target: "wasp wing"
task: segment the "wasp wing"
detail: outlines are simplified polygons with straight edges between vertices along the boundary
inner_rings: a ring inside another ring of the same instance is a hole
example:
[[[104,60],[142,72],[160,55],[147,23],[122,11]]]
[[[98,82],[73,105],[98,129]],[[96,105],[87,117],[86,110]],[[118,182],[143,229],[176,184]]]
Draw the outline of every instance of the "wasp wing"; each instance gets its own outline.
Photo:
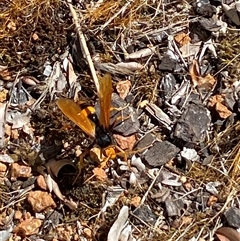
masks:
[[[100,104],[100,115],[99,120],[104,129],[108,129],[110,125],[110,111],[111,105],[112,87],[112,82],[111,75],[109,74],[105,74],[103,77],[99,78],[99,91],[98,95]]]
[[[90,120],[86,114],[86,111],[82,110],[78,104],[77,104],[72,100],[64,98],[63,98],[56,100],[56,103],[61,111],[62,111],[64,115],[68,117],[71,121],[81,128],[85,133],[91,137],[95,137],[95,124]]]

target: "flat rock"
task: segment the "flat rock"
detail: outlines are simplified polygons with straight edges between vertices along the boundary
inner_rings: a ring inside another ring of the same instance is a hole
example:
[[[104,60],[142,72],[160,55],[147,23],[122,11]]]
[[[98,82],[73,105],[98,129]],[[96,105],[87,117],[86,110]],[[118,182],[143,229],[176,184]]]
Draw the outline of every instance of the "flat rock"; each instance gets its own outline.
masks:
[[[236,208],[232,208],[232,207],[230,208],[226,211],[225,211],[224,215],[229,225],[236,228],[240,228],[240,210]]]
[[[29,194],[27,199],[30,204],[31,204],[32,208],[35,212],[40,212],[50,207],[55,208],[56,206],[56,205],[50,194],[46,192],[42,191],[31,191]]]
[[[24,237],[27,236],[31,235],[36,234],[39,232],[39,229],[42,224],[42,221],[38,219],[34,218],[30,218],[30,219],[25,220],[20,223],[19,224],[13,231],[13,232],[18,234]]]
[[[142,206],[134,211],[134,215],[138,217],[141,221],[142,220],[147,223],[154,225],[157,219],[157,217],[147,205],[142,205]],[[139,220],[136,219],[136,223],[139,223]]]
[[[167,141],[164,141],[160,142],[155,142],[153,146],[147,151],[144,157],[147,164],[153,167],[158,167],[163,165],[169,161],[176,156],[180,149],[171,143]]]
[[[211,120],[210,115],[208,110],[200,104],[194,103],[190,103],[187,108],[184,112],[181,117],[178,121],[175,127],[174,132],[174,136],[187,142],[196,143],[203,141],[206,137],[208,128],[210,124]]]

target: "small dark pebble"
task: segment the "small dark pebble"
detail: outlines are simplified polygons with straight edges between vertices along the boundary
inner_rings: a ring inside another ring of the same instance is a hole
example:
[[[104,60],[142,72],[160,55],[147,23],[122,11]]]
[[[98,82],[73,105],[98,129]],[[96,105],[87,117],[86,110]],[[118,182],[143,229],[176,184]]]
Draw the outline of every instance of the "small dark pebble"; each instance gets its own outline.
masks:
[[[153,167],[159,167],[165,164],[177,155],[177,154],[180,150],[180,149],[171,143],[167,141],[163,141],[161,142],[155,142],[153,146],[147,151],[144,157],[147,164]]]
[[[225,211],[224,215],[229,225],[236,228],[240,228],[240,210],[236,208],[230,207],[232,208],[230,208],[226,211]]]

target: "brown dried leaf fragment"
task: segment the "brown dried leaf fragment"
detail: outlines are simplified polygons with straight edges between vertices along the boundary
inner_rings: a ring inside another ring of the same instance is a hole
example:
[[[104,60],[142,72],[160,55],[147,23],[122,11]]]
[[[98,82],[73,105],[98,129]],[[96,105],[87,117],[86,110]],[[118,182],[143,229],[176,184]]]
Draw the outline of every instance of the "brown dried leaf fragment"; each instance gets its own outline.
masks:
[[[216,96],[212,96],[209,101],[208,105],[214,108],[217,112],[221,118],[225,119],[229,117],[232,113],[223,103],[224,101],[224,95],[214,95]]]
[[[131,87],[131,82],[128,80],[124,80],[126,81],[121,81],[117,83],[116,88],[117,91],[119,95],[122,99],[125,99],[127,96]]]
[[[192,224],[193,218],[194,217],[184,216],[183,216],[180,221],[181,222],[181,226],[185,226],[184,225],[186,226],[190,224],[191,222]]]
[[[5,89],[3,89],[0,93],[0,102],[4,102],[7,98],[8,93],[9,91]]]
[[[209,101],[208,106],[213,107],[215,107],[213,106],[217,103],[222,103],[224,100],[224,95],[217,94],[217,95],[212,96]]]
[[[139,206],[141,201],[141,197],[140,196],[136,196],[131,199],[130,204],[135,207],[138,207]]]
[[[186,33],[180,33],[174,37],[175,41],[179,44],[180,44],[180,46],[186,45],[186,44],[190,43],[191,39]]]
[[[17,140],[19,137],[19,133],[17,129],[13,129],[11,132],[11,138],[15,140]]]
[[[221,118],[225,119],[229,117],[232,113],[226,106],[221,103],[217,103],[215,106],[215,108]]]
[[[4,70],[0,70],[0,75],[1,79],[3,79],[5,81],[13,81],[14,79],[11,74],[9,70],[7,69],[2,69]]]
[[[97,147],[93,147],[92,149],[91,147],[90,154],[89,152],[91,160],[95,161],[94,162],[99,164],[100,163],[103,161],[103,157],[101,151],[101,149]]]
[[[215,78],[212,75],[208,74],[204,77],[200,77],[199,80],[198,86],[202,88],[209,89],[211,89],[214,85],[216,82]]]
[[[222,227],[216,230],[216,235],[220,241],[240,241],[240,235],[238,231],[232,228],[228,227]]]
[[[16,210],[14,214],[14,218],[15,220],[19,220],[23,217],[23,213],[21,211],[17,210]]]
[[[215,196],[211,195],[208,200],[207,202],[207,206],[211,207],[212,206],[218,201],[218,198]]]
[[[4,130],[5,128],[5,133],[8,137],[11,136],[11,126],[10,125],[6,123],[4,126],[5,127]]]
[[[200,75],[199,74],[200,70],[199,72],[199,67],[198,63],[196,59],[193,59],[192,64],[189,69],[189,71],[192,81],[195,87],[196,85],[197,87],[199,79]]]
[[[21,79],[22,82],[28,85],[33,86],[34,86],[40,83],[41,82],[34,77],[30,76],[23,76]]]
[[[195,58],[192,62],[192,64],[189,69],[189,73],[192,79],[192,80],[194,87],[198,86],[198,87],[206,89],[211,89],[214,85],[216,82],[215,78],[211,75],[209,74],[205,76],[201,76],[200,72],[200,68],[197,60]]]
[[[105,180],[107,177],[106,172],[101,168],[97,167],[93,169],[94,176],[101,181]]]

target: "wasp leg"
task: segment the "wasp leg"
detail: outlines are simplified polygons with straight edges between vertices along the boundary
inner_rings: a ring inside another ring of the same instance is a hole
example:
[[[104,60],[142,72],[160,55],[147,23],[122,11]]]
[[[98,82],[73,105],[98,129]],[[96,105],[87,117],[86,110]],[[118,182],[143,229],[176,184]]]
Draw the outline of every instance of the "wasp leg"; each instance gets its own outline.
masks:
[[[87,155],[89,154],[89,150],[85,150],[79,157],[79,160],[77,164],[78,169],[78,173],[76,177],[73,182],[73,186],[75,184],[82,172],[85,166],[84,160]]]

